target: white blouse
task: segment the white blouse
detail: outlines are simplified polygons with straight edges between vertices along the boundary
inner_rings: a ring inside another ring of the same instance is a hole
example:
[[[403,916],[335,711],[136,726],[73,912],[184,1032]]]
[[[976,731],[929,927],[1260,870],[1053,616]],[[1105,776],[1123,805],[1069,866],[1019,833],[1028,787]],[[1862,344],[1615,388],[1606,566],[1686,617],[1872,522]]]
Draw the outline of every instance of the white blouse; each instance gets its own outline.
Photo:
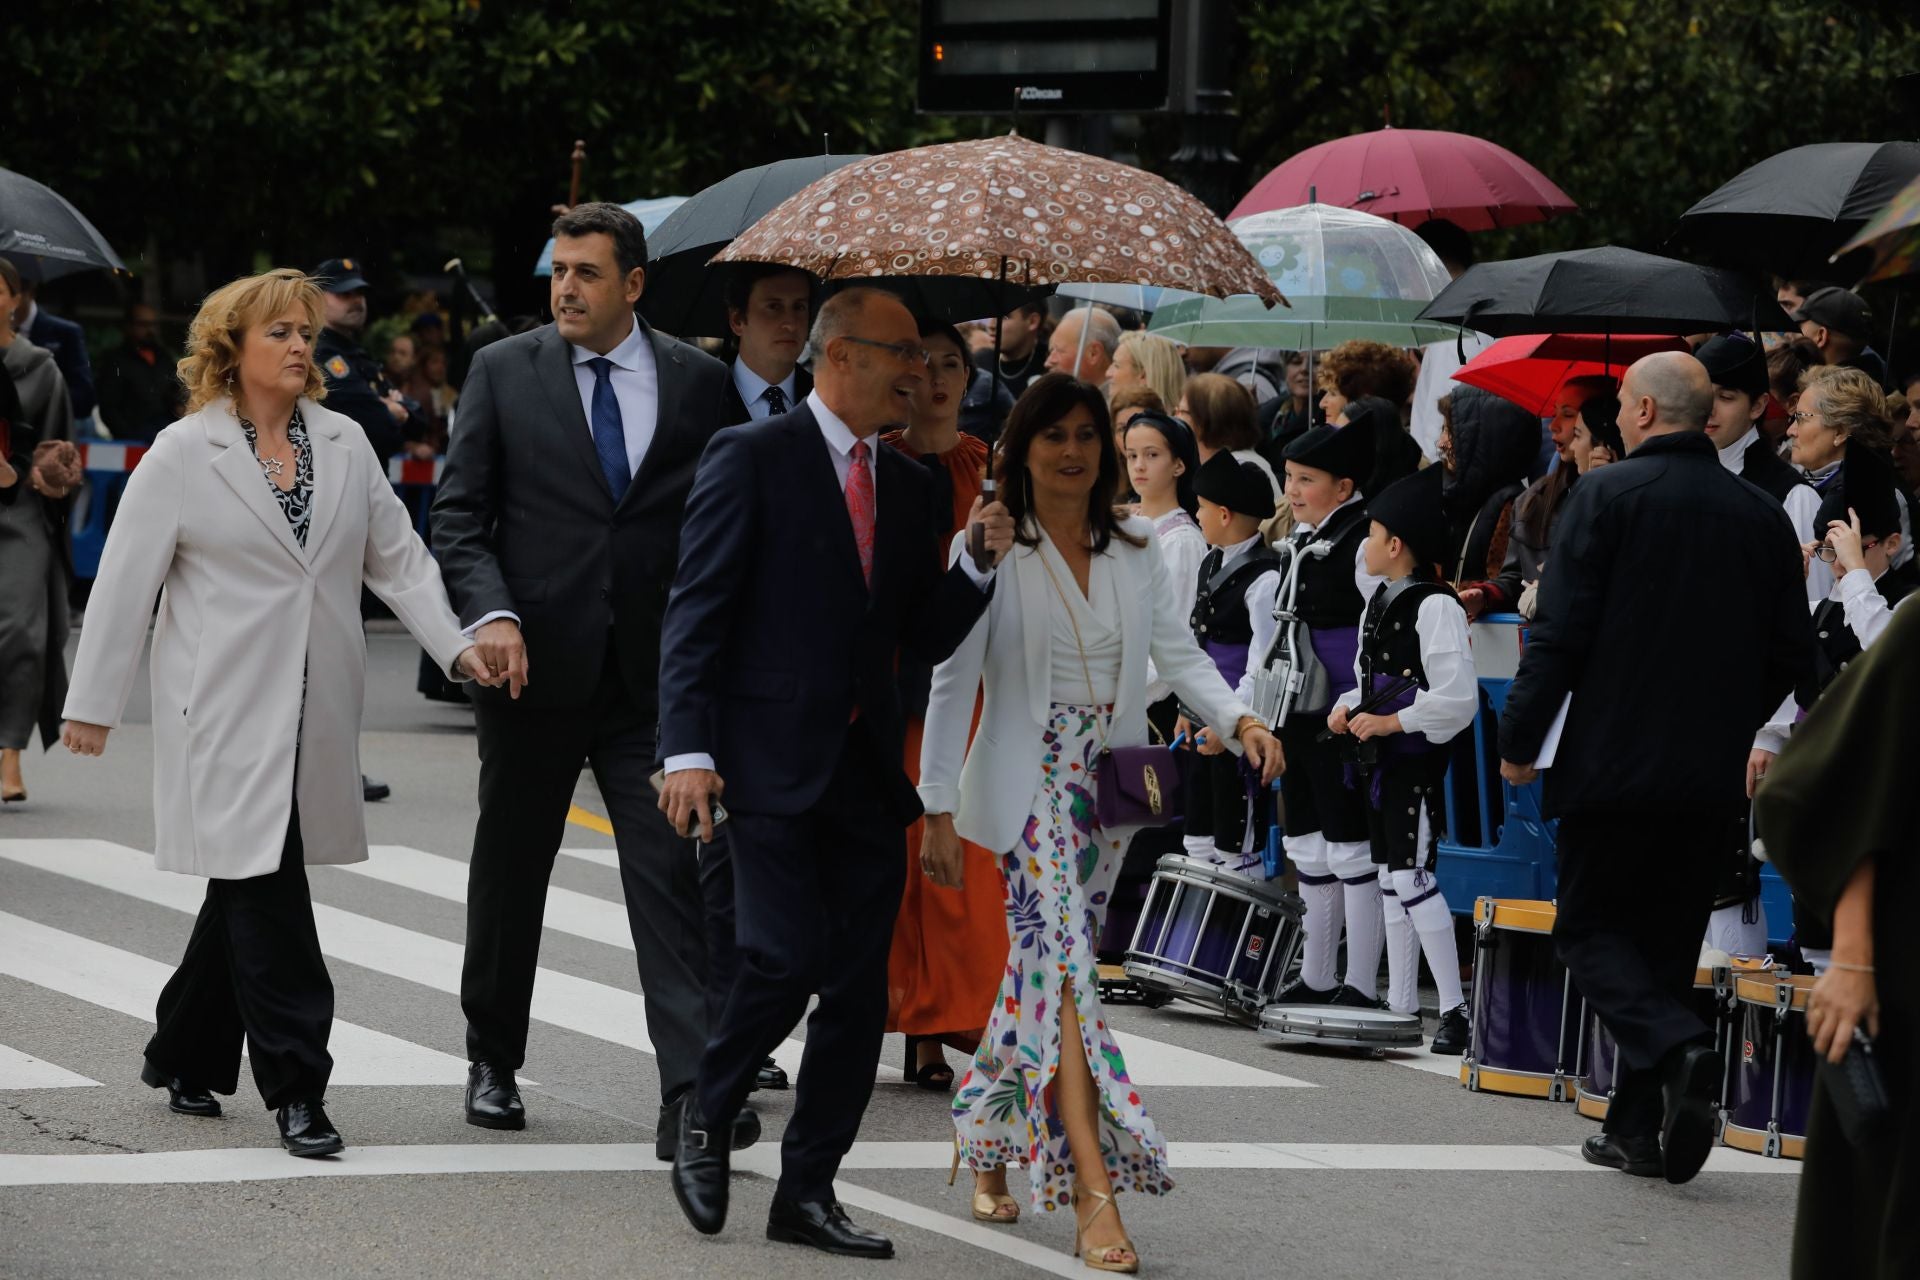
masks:
[[[1056,701],[1098,706],[1111,705],[1117,699],[1122,657],[1121,616],[1110,556],[1092,556],[1087,594],[1081,594],[1072,569],[1043,531],[1039,549],[1049,574],[1049,613],[1051,685]]]
[[[1153,521],[1159,548],[1170,578],[1178,611],[1176,616],[1183,622],[1191,618],[1196,601],[1199,571],[1208,549],[1204,537],[1195,521],[1182,509],[1176,508]],[[1171,685],[1159,678],[1153,663],[1149,658],[1147,700],[1150,705],[1171,695]]]

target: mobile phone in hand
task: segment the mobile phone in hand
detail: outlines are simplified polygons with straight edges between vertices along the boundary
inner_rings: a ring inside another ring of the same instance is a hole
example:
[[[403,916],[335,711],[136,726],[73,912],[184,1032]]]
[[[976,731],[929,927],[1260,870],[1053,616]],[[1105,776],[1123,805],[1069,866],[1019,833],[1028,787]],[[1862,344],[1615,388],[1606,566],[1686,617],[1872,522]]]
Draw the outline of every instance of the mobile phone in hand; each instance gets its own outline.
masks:
[[[728,812],[716,797],[710,801],[711,824],[716,829],[727,820]],[[649,781],[657,794],[663,794],[666,780],[666,769],[662,767],[651,775]],[[697,820],[693,820],[692,830],[676,833],[688,838],[693,838],[697,835],[698,827]]]

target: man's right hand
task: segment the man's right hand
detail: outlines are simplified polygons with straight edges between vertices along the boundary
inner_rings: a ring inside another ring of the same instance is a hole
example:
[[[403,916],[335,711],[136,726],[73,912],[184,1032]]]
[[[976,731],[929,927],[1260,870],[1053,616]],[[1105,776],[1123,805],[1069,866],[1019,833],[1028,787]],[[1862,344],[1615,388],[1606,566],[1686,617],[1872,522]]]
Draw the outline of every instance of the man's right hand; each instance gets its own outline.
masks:
[[[689,838],[697,834],[701,842],[711,842],[713,838],[712,807],[724,790],[724,783],[718,774],[710,770],[694,768],[680,770],[666,775],[658,804],[677,834]]]
[[[396,423],[404,424],[409,416],[409,410],[398,392],[389,391],[381,400]]]
[[[1754,798],[1761,781],[1765,778],[1775,756],[1773,752],[1758,747],[1751,749],[1746,769],[1746,793],[1749,799]]]
[[[507,681],[512,699],[518,699],[523,687],[530,682],[528,657],[518,624],[510,619],[501,618],[488,622],[475,631],[473,639],[477,655],[492,676]]]

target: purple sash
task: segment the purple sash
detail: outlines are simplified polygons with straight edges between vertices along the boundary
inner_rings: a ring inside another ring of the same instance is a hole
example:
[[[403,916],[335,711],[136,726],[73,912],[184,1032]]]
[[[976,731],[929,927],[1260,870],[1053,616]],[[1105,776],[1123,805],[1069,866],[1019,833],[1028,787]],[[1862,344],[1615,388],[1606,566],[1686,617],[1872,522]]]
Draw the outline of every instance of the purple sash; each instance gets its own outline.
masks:
[[[1422,733],[1400,732],[1379,740],[1380,759],[1368,772],[1367,796],[1371,809],[1380,810],[1384,802],[1384,781],[1396,758],[1402,759],[1418,757],[1445,748],[1434,744]],[[1415,686],[1408,688],[1376,707],[1372,713],[1383,716],[1395,714],[1411,706],[1419,689]],[[1375,673],[1369,679],[1369,693],[1391,684],[1393,677]],[[1356,765],[1348,765],[1345,781],[1349,787],[1358,786],[1361,769]]]
[[[1330,699],[1326,708],[1294,708],[1298,712],[1330,709],[1333,701],[1355,688],[1357,683],[1353,673],[1354,664],[1359,645],[1359,630],[1357,626],[1329,628],[1308,627],[1310,645],[1317,658],[1327,669],[1330,686]]]
[[[1249,659],[1249,645],[1213,641],[1209,640],[1201,647],[1213,661],[1229,687],[1237,687],[1245,674]]]

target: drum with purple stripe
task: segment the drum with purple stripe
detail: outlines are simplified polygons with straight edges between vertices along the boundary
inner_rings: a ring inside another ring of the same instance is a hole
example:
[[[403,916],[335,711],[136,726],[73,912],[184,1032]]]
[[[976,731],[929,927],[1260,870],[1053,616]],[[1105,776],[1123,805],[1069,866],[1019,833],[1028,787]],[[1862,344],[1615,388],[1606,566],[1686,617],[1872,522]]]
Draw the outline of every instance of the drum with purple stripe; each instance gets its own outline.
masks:
[[[1608,1112],[1614,1084],[1617,1048],[1614,1039],[1595,1013],[1589,1010],[1585,1014],[1578,1060],[1580,1067],[1576,1106],[1581,1116],[1602,1121]],[[1716,970],[1710,967],[1697,967],[1691,999],[1695,1012],[1711,1029],[1716,1047],[1725,1054],[1727,1015],[1720,984],[1716,982]],[[1723,1097],[1717,1092],[1714,1102],[1717,1112]]]
[[[1460,1079],[1468,1089],[1572,1102],[1580,1026],[1585,1007],[1554,951],[1551,935],[1557,912],[1552,902],[1484,897],[1475,902],[1476,959],[1473,986],[1471,1040],[1460,1070]]]
[[[1803,1155],[1817,1059],[1806,1029],[1805,1007],[1815,979],[1809,975],[1742,976],[1734,981],[1735,1006],[1732,1012],[1730,1054],[1734,1064],[1730,1072],[1723,1139],[1728,1146],[1770,1157],[1800,1159]]]
[[[1147,987],[1210,1006],[1241,1021],[1254,1022],[1286,980],[1301,943],[1304,908],[1298,896],[1284,893],[1277,883],[1251,881],[1204,862],[1177,854],[1159,859],[1124,966],[1126,974]]]

